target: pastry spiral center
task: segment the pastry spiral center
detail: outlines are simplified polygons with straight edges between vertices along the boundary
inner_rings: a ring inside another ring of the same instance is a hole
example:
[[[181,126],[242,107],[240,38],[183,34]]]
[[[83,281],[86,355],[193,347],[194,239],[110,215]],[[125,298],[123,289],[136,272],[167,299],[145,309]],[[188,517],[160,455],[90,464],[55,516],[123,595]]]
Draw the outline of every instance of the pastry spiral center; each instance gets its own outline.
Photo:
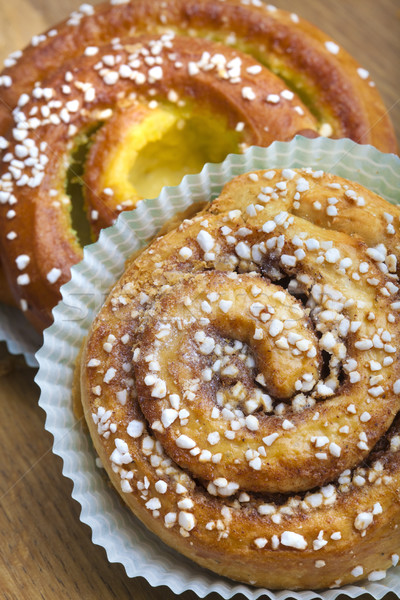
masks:
[[[264,422],[272,419],[263,412],[257,412],[260,407],[271,413],[272,398],[285,399],[295,395],[304,377],[313,387],[319,379],[320,353],[317,340],[304,309],[299,302],[281,288],[254,274],[246,274],[232,279],[232,274],[217,272],[205,272],[188,278],[162,294],[145,323],[141,336],[140,350],[134,363],[139,400],[143,413],[168,450],[169,455],[180,465],[187,466],[188,450],[193,471],[199,478],[210,479],[210,462],[204,459],[212,454],[209,449],[215,440],[225,440],[223,452],[228,458],[223,469],[229,471],[232,459],[237,471],[236,484],[254,487],[248,476],[248,464],[252,446],[259,447],[266,432]]]

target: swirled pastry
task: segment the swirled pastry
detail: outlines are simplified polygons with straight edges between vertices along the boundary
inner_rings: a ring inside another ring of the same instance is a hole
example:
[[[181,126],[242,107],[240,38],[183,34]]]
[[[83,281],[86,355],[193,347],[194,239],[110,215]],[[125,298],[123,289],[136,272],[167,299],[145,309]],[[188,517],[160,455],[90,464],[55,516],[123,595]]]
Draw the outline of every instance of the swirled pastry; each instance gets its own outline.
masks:
[[[393,130],[381,100],[368,75],[345,51],[314,27],[293,14],[256,2],[200,0],[140,0],[100,5],[97,9],[85,4],[65,22],[36,38],[24,52],[11,55],[0,78],[0,148],[4,151],[0,180],[0,243],[5,271],[16,301],[39,330],[51,322],[51,310],[59,298],[59,286],[70,278],[70,266],[82,258],[82,245],[95,238],[101,228],[111,224],[120,211],[133,208],[139,198],[156,196],[163,185],[177,184],[185,173],[199,171],[205,162],[222,160],[229,152],[239,152],[251,144],[266,145],[275,140],[289,140],[297,133],[349,137],[361,143],[372,143],[385,152],[397,150]]]
[[[337,586],[368,577],[372,582],[384,577],[387,568],[399,561],[400,491],[400,305],[398,260],[400,252],[400,210],[356,183],[320,171],[277,169],[240,175],[225,186],[220,196],[197,215],[156,240],[131,260],[91,327],[81,359],[81,390],[83,406],[93,443],[114,485],[132,511],[165,542],[202,565],[222,575],[261,586],[295,589]]]

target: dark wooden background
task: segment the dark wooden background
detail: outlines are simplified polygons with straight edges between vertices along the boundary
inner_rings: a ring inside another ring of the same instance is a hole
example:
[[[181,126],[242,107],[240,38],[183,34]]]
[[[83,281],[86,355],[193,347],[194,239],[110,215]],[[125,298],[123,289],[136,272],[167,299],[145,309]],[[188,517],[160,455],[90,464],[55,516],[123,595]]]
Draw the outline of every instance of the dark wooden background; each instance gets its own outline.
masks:
[[[71,498],[72,483],[61,475],[62,461],[51,453],[52,437],[44,429],[44,413],[37,406],[38,390],[33,380],[36,371],[27,367],[22,359],[9,356],[4,344],[0,344],[0,597],[9,600],[97,599],[171,600],[177,597],[166,588],[152,589],[143,578],[129,579],[121,565],[108,563],[104,550],[92,544],[90,529],[79,521],[80,506]],[[275,5],[298,13],[313,22],[354,55],[371,74],[383,96],[400,138],[400,4],[398,0],[276,0]],[[0,61],[10,52],[24,46],[30,38],[63,18],[80,4],[80,0],[0,0]],[[195,594],[187,592],[179,597],[183,600],[194,600]],[[218,600],[218,594],[209,594],[208,600]],[[394,593],[386,599],[395,600]]]

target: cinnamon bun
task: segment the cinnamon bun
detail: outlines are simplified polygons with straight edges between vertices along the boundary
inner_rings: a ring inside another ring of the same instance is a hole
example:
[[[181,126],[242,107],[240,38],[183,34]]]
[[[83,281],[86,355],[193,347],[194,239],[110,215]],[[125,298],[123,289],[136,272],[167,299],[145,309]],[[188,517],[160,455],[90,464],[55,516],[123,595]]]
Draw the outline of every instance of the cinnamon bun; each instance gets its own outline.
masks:
[[[356,183],[312,169],[274,169],[243,174],[226,185],[219,196],[198,214],[155,240],[130,262],[91,326],[81,358],[81,398],[91,437],[110,479],[129,508],[165,542],[204,567],[227,577],[265,587],[296,589],[338,586],[366,578],[377,582],[399,559],[400,495],[400,296],[399,291],[400,209]]]

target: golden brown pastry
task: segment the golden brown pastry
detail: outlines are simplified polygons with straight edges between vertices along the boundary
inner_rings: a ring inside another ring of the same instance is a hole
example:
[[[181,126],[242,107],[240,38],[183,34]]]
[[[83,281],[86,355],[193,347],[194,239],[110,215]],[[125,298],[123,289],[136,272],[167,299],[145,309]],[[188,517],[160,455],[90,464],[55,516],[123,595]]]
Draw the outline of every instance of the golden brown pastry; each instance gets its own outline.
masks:
[[[274,169],[243,174],[226,185],[219,198],[207,205],[200,213],[159,238],[131,260],[94,321],[85,344],[81,361],[81,398],[91,437],[110,479],[130,509],[165,542],[202,565],[224,576],[261,586],[293,589],[334,587],[360,580],[376,581],[384,577],[387,568],[399,562],[400,492],[400,307],[398,259],[400,254],[400,209],[356,183],[312,169]]]
[[[177,184],[185,173],[199,171],[205,162],[222,160],[229,152],[240,152],[250,144],[267,145],[274,140],[289,140],[297,133],[351,138],[361,143],[372,143],[384,151],[396,151],[395,135],[381,100],[368,74],[345,51],[314,27],[295,15],[258,2],[199,0],[140,0],[99,5],[95,9],[86,3],[65,22],[33,39],[29,48],[11,55],[0,78],[0,147],[4,150],[0,175],[0,247],[7,278],[16,302],[39,330],[51,322],[51,310],[60,297],[59,286],[70,278],[70,267],[82,257],[82,245],[94,239],[101,227],[111,224],[120,211],[133,208],[138,199],[157,195],[164,184]]]

